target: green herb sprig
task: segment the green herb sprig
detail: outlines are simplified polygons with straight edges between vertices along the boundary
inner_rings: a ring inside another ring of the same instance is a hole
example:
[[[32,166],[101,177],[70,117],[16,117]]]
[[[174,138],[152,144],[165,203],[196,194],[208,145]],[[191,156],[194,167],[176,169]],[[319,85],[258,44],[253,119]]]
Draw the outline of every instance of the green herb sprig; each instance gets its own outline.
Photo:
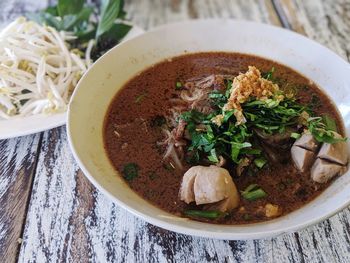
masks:
[[[245,190],[241,192],[243,198],[249,201],[254,201],[263,198],[267,196],[267,193],[261,188],[256,184],[250,184]]]
[[[122,173],[124,177],[127,181],[130,181],[138,177],[139,167],[136,163],[128,163],[125,165],[124,166],[122,170]]]
[[[208,219],[217,219],[221,217],[223,217],[227,215],[228,214],[220,211],[211,211],[193,210],[186,210],[185,212],[184,210],[184,215],[191,217],[203,218]]]
[[[85,3],[85,0],[58,0],[57,5],[51,6],[43,10],[36,13],[32,13],[27,15],[29,19],[33,20],[41,24],[53,27],[59,31],[67,31],[72,32],[78,39],[71,41],[71,44],[82,51],[86,48],[86,45],[89,40],[94,39],[95,41],[96,48],[103,49],[98,53],[103,53],[116,44],[128,33],[131,28],[131,26],[121,23],[116,23],[116,19],[123,19],[127,13],[123,10],[124,4],[124,0],[101,0],[101,6],[96,8]],[[101,42],[105,43],[99,46],[97,42]],[[96,15],[94,11],[97,11]]]

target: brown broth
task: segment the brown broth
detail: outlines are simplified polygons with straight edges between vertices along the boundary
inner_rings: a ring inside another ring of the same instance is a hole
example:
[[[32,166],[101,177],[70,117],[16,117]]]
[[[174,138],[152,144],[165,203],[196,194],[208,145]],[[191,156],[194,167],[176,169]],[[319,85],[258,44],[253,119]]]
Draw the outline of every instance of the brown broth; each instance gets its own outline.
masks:
[[[105,149],[110,160],[116,170],[121,171],[124,165],[131,162],[136,163],[140,168],[138,177],[128,182],[131,188],[149,202],[171,213],[179,215],[190,206],[179,200],[178,194],[183,174],[172,171],[165,167],[162,162],[163,152],[157,145],[157,141],[161,141],[163,137],[159,128],[152,127],[151,123],[155,116],[162,115],[172,105],[168,100],[176,95],[175,86],[176,81],[213,74],[231,74],[236,75],[240,72],[245,72],[249,65],[254,65],[264,73],[275,67],[275,77],[292,86],[297,88],[299,102],[306,103],[318,101],[318,107],[313,108],[317,115],[324,113],[328,114],[337,120],[338,127],[342,127],[341,120],[335,107],[327,96],[323,94],[315,84],[290,68],[269,60],[254,56],[232,53],[213,53],[201,53],[184,55],[155,65],[142,72],[130,80],[113,99],[105,119],[104,137]],[[268,168],[262,170],[254,176],[243,176],[233,179],[239,191],[245,189],[249,184],[257,183],[269,194],[266,198],[252,202],[241,199],[240,207],[244,207],[243,211],[238,209],[234,210],[229,217],[215,223],[232,224],[250,223],[268,220],[263,214],[259,212],[266,203],[276,204],[283,208],[283,215],[299,208],[313,199],[323,191],[329,184],[317,184],[312,181],[309,173],[299,173],[290,160],[287,164],[279,165],[269,164]]]

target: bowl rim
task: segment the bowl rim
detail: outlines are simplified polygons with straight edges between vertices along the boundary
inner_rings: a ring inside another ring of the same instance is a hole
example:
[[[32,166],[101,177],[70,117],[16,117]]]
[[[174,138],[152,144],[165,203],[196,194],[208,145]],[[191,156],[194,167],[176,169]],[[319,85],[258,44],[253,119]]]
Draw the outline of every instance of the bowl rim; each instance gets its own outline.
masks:
[[[179,226],[142,213],[117,198],[105,189],[101,185],[88,170],[79,156],[76,149],[71,131],[71,104],[70,102],[68,109],[68,116],[66,128],[70,147],[74,157],[80,168],[84,174],[94,186],[116,204],[126,210],[149,223],[168,230],[187,235],[225,240],[250,240],[273,237],[286,233],[294,232],[316,224],[329,218],[350,205],[350,199],[322,216],[316,218],[312,218],[299,224],[284,227],[278,230],[267,230],[253,233],[247,232],[220,232],[201,229],[195,229],[188,226]],[[146,34],[163,30],[166,28],[180,25],[185,26],[188,24],[208,22],[219,23],[225,21],[236,24],[248,24],[284,32],[291,34],[304,41],[312,42],[312,44],[322,48],[323,52],[328,52],[346,67],[350,68],[350,64],[339,55],[323,45],[296,32],[280,27],[264,23],[238,19],[208,18],[210,19],[202,19],[186,20],[178,22],[164,24],[153,28],[145,33]],[[114,47],[97,60],[95,63],[97,63],[115,49],[121,46],[128,45],[129,40]],[[90,71],[93,66],[84,75],[79,82],[71,97],[71,103],[74,99],[79,87],[79,85]],[[251,224],[243,224],[239,225],[222,225],[223,227],[237,226],[248,226]],[[145,34],[143,34],[132,39],[136,39],[140,38]],[[264,222],[256,224],[263,224]],[[265,222],[271,222],[270,220]],[[202,223],[197,221],[195,222]]]

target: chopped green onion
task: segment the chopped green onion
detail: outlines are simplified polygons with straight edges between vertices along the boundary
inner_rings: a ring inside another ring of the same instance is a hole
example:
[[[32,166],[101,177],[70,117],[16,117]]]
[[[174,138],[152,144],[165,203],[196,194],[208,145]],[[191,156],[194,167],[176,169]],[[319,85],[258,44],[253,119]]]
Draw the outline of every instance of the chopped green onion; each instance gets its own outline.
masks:
[[[290,137],[295,139],[299,139],[301,136],[301,134],[297,133],[293,133],[295,132],[291,133]]]
[[[230,111],[225,111],[224,113],[224,117],[223,122],[227,122],[230,118],[230,117],[234,115],[235,110],[228,110]]]
[[[263,75],[264,78],[268,80],[272,80],[273,78],[273,74],[275,70],[275,69],[273,66],[270,71],[264,74]]]
[[[147,95],[147,93],[142,93],[144,94],[140,94],[140,95],[136,97],[135,102],[136,103],[140,103]]]
[[[219,162],[216,152],[215,148],[213,149],[211,149],[210,152],[211,155],[208,156],[209,161],[214,162],[212,163],[217,163]]]
[[[264,158],[256,158],[255,160],[254,158],[254,163],[257,167],[261,169],[267,162],[268,161]]]
[[[255,201],[255,200],[263,198],[267,196],[267,193],[256,184],[251,184],[242,192],[241,193],[243,198],[249,201]]]
[[[124,177],[126,180],[130,181],[137,177],[138,176],[138,172],[139,168],[137,164],[133,163],[127,163],[123,168],[122,173]]]
[[[323,123],[325,124],[326,128],[326,129],[337,132],[337,127],[336,122],[333,118],[328,115],[327,116],[326,114],[322,116]]]
[[[194,217],[198,217],[210,219],[216,219],[220,217],[222,217],[228,215],[228,213],[226,213],[219,211],[211,211],[193,210],[188,210],[183,213],[187,216]]]
[[[182,88],[183,87],[182,83],[178,81],[177,83],[176,81],[176,90],[178,90]]]
[[[249,149],[245,148],[240,151],[241,154],[254,155],[260,155],[262,151],[259,149]]]

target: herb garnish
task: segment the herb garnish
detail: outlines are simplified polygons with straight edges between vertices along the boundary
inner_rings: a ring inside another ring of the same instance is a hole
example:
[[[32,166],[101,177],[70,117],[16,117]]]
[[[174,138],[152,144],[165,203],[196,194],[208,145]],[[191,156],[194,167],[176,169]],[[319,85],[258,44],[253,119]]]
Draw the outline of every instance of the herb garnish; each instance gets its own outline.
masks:
[[[224,110],[224,106],[228,101],[232,87],[232,80],[225,80],[226,86],[226,91],[213,90],[209,95],[214,111],[208,115],[194,110],[183,112],[180,116],[187,124],[187,130],[191,137],[191,144],[187,149],[191,156],[190,160],[191,164],[196,164],[202,159],[206,159],[212,163],[217,163],[220,156],[237,164],[247,155],[255,155],[254,163],[256,167],[261,168],[266,164],[266,160],[262,156],[258,146],[254,144],[253,133],[248,131],[258,129],[269,135],[286,132],[287,128],[294,129],[296,126],[301,124],[301,116],[311,116],[312,113],[310,107],[299,104],[295,96],[286,96],[282,90],[277,91],[272,97],[261,100],[252,97],[247,101],[241,104],[243,114],[245,118],[246,122],[240,125],[236,125],[235,110]],[[306,124],[306,118],[303,122],[304,127],[310,130],[317,140],[321,142],[328,142],[333,143],[344,139],[336,139],[333,131],[337,131],[335,121],[327,115],[322,118],[311,118]],[[269,72],[264,74],[265,79],[273,79],[274,67]],[[297,132],[292,132],[291,137],[297,140],[301,135]]]
[[[340,141],[344,141],[347,139],[345,138],[339,137],[335,137],[334,128],[336,131],[336,126],[335,121],[328,117],[327,118],[326,125],[324,122],[322,118],[323,117],[315,117],[313,118],[309,118],[307,122],[308,122],[308,128],[311,133],[315,138],[318,142],[335,143]]]
[[[255,200],[263,198],[267,196],[267,193],[256,184],[250,184],[245,190],[241,192],[243,198],[249,201],[255,201]]]
[[[86,4],[84,0],[58,0],[57,5],[51,6],[37,13],[28,14],[29,19],[33,20],[41,24],[53,27],[59,31],[66,31],[71,32],[78,38],[70,41],[71,45],[83,51],[85,51],[88,41],[94,39],[95,41],[95,47],[92,53],[93,60],[97,58],[120,41],[128,32],[131,28],[131,26],[121,23],[115,23],[116,19],[124,19],[126,13],[123,9],[124,4],[124,0],[102,0],[99,8]],[[96,16],[94,12],[97,8],[98,13]]]
[[[261,169],[262,168],[264,167],[267,162],[267,160],[265,158],[261,157],[262,158],[258,158],[254,159],[254,163],[257,167]]]
[[[295,139],[299,139],[301,136],[301,134],[299,133],[292,132],[294,133],[291,133],[290,137]]]
[[[183,86],[181,82],[179,81],[177,81],[175,87],[176,90],[178,90],[182,89]]]
[[[266,73],[263,73],[262,75],[264,79],[265,77],[265,79],[273,81],[273,74],[275,70],[275,67],[272,67],[271,70]]]
[[[192,217],[199,217],[209,219],[216,219],[220,217],[223,217],[229,214],[219,211],[211,211],[193,210],[186,210],[185,212],[184,210],[184,215]]]
[[[125,165],[124,166],[122,172],[123,175],[126,180],[130,181],[137,177],[138,176],[139,166],[137,164],[133,163],[129,163]]]

